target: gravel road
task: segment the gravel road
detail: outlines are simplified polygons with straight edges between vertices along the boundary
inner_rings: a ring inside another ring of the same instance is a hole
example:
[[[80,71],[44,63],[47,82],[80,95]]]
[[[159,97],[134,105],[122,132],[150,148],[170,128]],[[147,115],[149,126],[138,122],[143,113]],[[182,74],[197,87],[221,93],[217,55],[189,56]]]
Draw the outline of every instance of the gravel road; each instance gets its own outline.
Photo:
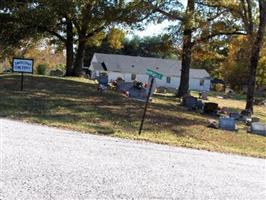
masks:
[[[61,200],[84,199],[174,199],[187,200],[202,199],[258,200],[266,199],[266,159],[261,159],[201,151],[183,148],[178,148],[142,142],[138,142],[102,136],[98,136],[51,128],[4,119],[0,119],[1,145],[1,157],[0,198],[9,200],[18,199],[32,200],[55,199]]]

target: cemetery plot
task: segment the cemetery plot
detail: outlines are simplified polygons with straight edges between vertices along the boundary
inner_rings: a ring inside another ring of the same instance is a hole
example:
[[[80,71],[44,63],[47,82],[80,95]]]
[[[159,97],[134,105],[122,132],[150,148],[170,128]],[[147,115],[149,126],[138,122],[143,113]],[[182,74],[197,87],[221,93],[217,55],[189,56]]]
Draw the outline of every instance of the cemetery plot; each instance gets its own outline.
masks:
[[[207,127],[211,128],[224,130],[231,131],[238,131],[237,124],[238,120],[238,124],[242,123],[242,125],[247,125],[246,130],[252,133],[260,135],[266,136],[265,131],[266,124],[260,123],[259,124],[260,118],[252,116],[251,112],[248,110],[244,110],[236,112],[237,111],[232,111],[232,109],[226,108],[225,107],[221,108],[219,107],[218,103],[210,102],[207,101],[203,102],[199,99],[208,99],[202,97],[203,92],[199,92],[199,98],[189,95],[183,97],[181,106],[182,105],[189,109],[187,110],[199,112],[203,114],[206,114],[219,117],[218,122],[217,121],[213,119],[209,119]],[[207,92],[204,92],[206,97],[207,96]],[[266,110],[265,108],[265,112],[266,114]]]
[[[266,137],[260,135],[247,133],[247,127],[244,122],[236,121],[239,132],[230,132],[225,130],[208,128],[208,119],[215,120],[218,128],[219,119],[218,116],[201,114],[199,111],[189,110],[185,107],[177,104],[177,99],[173,96],[154,94],[153,100],[149,105],[145,122],[145,129],[139,137],[138,130],[143,110],[143,102],[135,101],[125,97],[120,93],[110,89],[105,91],[101,96],[97,91],[98,84],[87,79],[75,78],[63,78],[31,76],[25,83],[26,89],[22,94],[15,89],[19,86],[20,75],[0,75],[0,117],[9,118],[48,125],[67,129],[80,131],[85,133],[102,134],[131,139],[143,140],[157,143],[201,149],[212,151],[227,152],[260,157],[265,158],[265,149]],[[220,108],[227,107],[228,113],[232,111],[236,112],[240,112],[246,102],[242,101],[229,99],[218,99],[208,94],[209,101],[218,104]],[[264,106],[255,106],[255,116],[259,118],[261,123],[266,123],[266,114]]]

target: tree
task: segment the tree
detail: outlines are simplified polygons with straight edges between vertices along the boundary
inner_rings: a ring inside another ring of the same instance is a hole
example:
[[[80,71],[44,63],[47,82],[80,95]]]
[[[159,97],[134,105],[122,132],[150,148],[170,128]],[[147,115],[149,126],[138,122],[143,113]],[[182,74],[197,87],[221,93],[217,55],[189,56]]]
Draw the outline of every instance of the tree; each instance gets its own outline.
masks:
[[[249,67],[250,71],[250,75],[248,83],[248,91],[247,96],[246,109],[253,111],[254,93],[256,81],[256,76],[258,63],[259,61],[260,51],[263,45],[264,41],[265,32],[266,24],[266,0],[259,0],[259,26],[257,31],[255,34],[254,41],[252,45],[251,52]]]
[[[16,7],[12,1],[1,1],[0,6],[0,36],[1,56],[0,54],[1,59],[4,59],[11,56],[17,52],[20,52],[20,55],[23,56],[28,48],[29,48],[34,45],[33,43],[39,40],[42,36],[41,34],[35,32],[35,30],[31,29],[27,29],[26,27],[20,26],[17,22],[18,16],[19,16],[17,7]],[[25,2],[20,0],[20,4],[24,4]]]
[[[64,44],[66,48],[67,62],[67,75],[73,75],[80,76],[83,64],[85,46],[88,41],[115,24],[128,24],[132,25],[142,21],[149,16],[150,11],[142,6],[143,2],[140,0],[129,1],[123,0],[116,1],[102,0],[91,1],[81,0],[67,0],[63,1],[59,0],[46,0],[26,1],[18,2],[14,0],[10,0],[4,7],[13,18],[12,25],[21,27],[25,30],[30,30],[34,33],[45,33],[54,39]],[[24,38],[22,34],[20,38],[16,39],[17,42]],[[75,55],[74,54],[74,46],[76,46]]]
[[[262,88],[266,89],[266,44],[264,41],[264,46],[262,50],[261,51],[261,57],[260,61],[258,65],[257,72],[256,84],[258,88]]]
[[[192,43],[193,23],[193,19],[195,10],[195,0],[188,0],[187,5],[185,17],[184,16],[183,23],[184,28],[183,37],[183,42],[182,61],[182,66],[181,73],[180,84],[177,96],[180,97],[184,96],[188,92],[189,86],[189,74],[191,62],[192,48],[193,44]]]
[[[266,19],[265,21],[265,9],[266,0],[248,0],[226,1],[214,1],[210,0],[203,2],[209,4],[209,6],[222,8],[229,11],[233,15],[230,17],[234,18],[242,31],[243,34],[247,35],[248,41],[250,42],[249,49],[251,49],[250,56],[248,56],[249,60],[249,72],[248,89],[247,96],[246,109],[253,111],[253,107],[254,93],[256,81],[257,68],[259,60],[260,51],[264,41]]]
[[[175,34],[176,38],[180,40],[180,35],[182,35],[182,62],[181,77],[178,91],[177,96],[181,97],[188,93],[189,85],[189,71],[190,71],[193,48],[198,46],[200,43],[210,42],[213,38],[220,37],[227,35],[239,34],[243,34],[235,19],[232,16],[228,7],[223,5],[226,1],[221,1],[207,0],[209,1],[201,0],[188,0],[186,8],[184,10],[179,1],[171,1],[165,0],[160,2],[156,1],[148,4],[152,7],[165,18],[172,21],[176,21],[180,22],[179,25],[170,27],[171,31]]]
[[[221,72],[220,67],[221,69],[221,64],[224,63],[230,59],[226,58],[228,57],[228,43],[231,41],[227,39],[222,40],[214,39],[208,43],[203,43],[196,45],[193,47],[192,56],[192,60],[191,67],[193,68],[204,69],[214,78],[221,78]]]
[[[139,38],[141,37],[136,36],[131,39],[126,39],[123,44],[123,48],[120,51],[121,54],[127,55],[138,56],[146,57],[167,58],[176,58],[174,45],[171,39],[172,38],[165,34],[161,35],[149,37]]]
[[[221,71],[222,75],[223,78],[228,85],[235,90],[241,91],[245,85],[246,88],[247,84],[249,75],[248,65],[250,52],[250,45],[247,36],[233,36],[229,42],[228,53],[227,59],[222,63],[220,71]]]

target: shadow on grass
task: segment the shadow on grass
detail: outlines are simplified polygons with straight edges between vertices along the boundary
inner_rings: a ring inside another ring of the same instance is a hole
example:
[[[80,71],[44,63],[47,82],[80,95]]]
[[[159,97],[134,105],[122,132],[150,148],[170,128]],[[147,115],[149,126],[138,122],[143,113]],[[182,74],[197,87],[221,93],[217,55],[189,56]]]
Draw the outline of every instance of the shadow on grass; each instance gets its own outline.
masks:
[[[24,91],[17,91],[20,87],[20,76],[16,75],[0,76],[0,92],[1,96],[0,105],[0,116],[39,122],[44,122],[53,125],[91,132],[96,132],[102,134],[112,134],[119,130],[126,132],[136,133],[139,127],[142,114],[143,113],[144,103],[128,99],[113,91],[108,91],[102,95],[98,94],[96,85],[85,81],[83,82],[58,78],[29,76],[25,76]],[[182,108],[172,104],[176,97],[165,97],[156,95],[156,97],[170,100],[171,104],[150,103],[144,127],[146,131],[150,132],[157,131],[168,131],[178,135],[182,135],[179,126],[189,126],[197,124],[204,124],[204,120],[199,118],[194,118],[195,113],[191,113],[191,118],[180,115]]]

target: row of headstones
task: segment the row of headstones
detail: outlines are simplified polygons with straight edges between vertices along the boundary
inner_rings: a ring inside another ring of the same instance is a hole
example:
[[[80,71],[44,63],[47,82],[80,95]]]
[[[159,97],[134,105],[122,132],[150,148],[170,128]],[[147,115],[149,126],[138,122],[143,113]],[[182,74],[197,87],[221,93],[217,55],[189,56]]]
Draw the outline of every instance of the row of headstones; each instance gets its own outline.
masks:
[[[129,82],[119,82],[117,85],[117,91],[119,92],[123,92],[121,93],[127,92],[129,97],[132,98],[136,99],[145,100],[147,97],[147,90],[144,88],[137,87],[133,84],[135,83]]]
[[[253,133],[266,136],[266,125],[260,122],[258,118],[252,118],[249,112],[245,111],[244,111],[240,113],[238,112],[229,112],[229,115],[221,115],[219,119],[219,124],[217,124],[215,120],[210,120],[209,125],[209,127],[213,128],[217,128],[230,131],[235,131],[237,130],[236,123],[237,120],[242,121],[247,125],[250,126],[249,130],[252,134]],[[219,107],[217,103],[213,103],[211,102],[203,103],[200,99],[199,101],[196,97],[190,96],[184,96],[183,99],[182,103],[183,105],[191,110],[199,110],[207,114],[218,115],[219,117]]]

